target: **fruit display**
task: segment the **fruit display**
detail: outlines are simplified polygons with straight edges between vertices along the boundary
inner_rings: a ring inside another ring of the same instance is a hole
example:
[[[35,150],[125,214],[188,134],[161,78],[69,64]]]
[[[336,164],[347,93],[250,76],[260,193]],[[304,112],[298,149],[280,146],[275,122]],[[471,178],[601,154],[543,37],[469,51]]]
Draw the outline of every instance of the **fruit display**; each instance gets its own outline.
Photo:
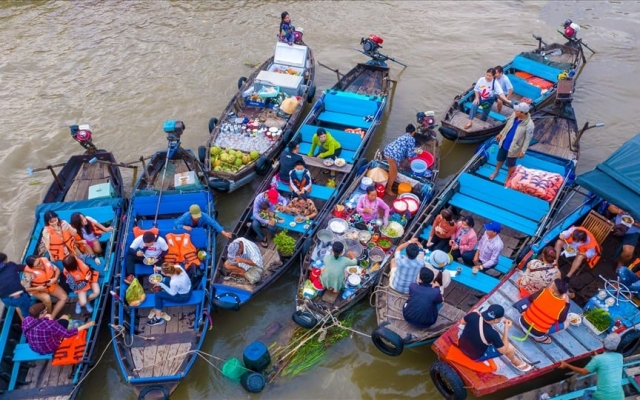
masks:
[[[233,173],[241,170],[251,163],[259,158],[260,154],[256,149],[248,153],[244,153],[239,150],[235,150],[230,148],[224,149],[218,146],[210,147],[210,162],[213,170],[216,171],[229,172]]]
[[[270,147],[277,143],[267,138],[264,134],[255,136],[235,133],[231,132],[220,132],[216,138],[212,148],[217,147],[221,149],[232,149],[237,150],[243,153],[250,153],[255,150],[258,154],[258,155],[267,153]]]

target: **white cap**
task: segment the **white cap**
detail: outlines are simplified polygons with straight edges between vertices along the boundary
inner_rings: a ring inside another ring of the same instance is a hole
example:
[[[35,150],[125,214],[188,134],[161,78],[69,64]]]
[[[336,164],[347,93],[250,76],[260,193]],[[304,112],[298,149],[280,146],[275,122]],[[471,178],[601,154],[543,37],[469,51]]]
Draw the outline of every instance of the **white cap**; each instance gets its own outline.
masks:
[[[522,112],[527,113],[529,112],[530,108],[528,104],[523,102],[520,102],[514,106],[514,111],[518,111]]]

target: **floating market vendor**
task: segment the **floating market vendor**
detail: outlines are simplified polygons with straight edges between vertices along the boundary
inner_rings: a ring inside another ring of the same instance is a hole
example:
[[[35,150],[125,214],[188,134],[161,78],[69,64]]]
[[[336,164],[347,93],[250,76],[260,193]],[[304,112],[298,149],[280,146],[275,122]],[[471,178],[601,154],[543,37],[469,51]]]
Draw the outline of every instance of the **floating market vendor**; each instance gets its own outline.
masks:
[[[365,194],[361,195],[356,206],[356,210],[365,222],[367,222],[380,217],[380,210],[384,212],[383,220],[385,225],[387,225],[389,221],[390,208],[382,199],[377,197],[375,186],[368,186]]]

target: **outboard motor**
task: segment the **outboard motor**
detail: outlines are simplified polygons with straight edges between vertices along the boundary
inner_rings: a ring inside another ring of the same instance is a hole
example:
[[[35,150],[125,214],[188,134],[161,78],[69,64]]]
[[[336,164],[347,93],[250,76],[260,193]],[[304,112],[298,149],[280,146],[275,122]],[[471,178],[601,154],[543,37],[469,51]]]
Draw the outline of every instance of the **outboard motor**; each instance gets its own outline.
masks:
[[[564,22],[563,26],[564,28],[564,36],[565,36],[569,39],[575,39],[579,30],[580,30],[580,26],[577,24],[572,22],[572,20],[568,19]]]
[[[163,131],[167,133],[168,147],[168,153],[167,155],[169,159],[174,155],[175,151],[179,148],[180,144],[180,138],[183,132],[186,127],[182,121],[170,120],[164,121]]]
[[[381,44],[385,41],[376,35],[372,34],[367,38],[361,38],[361,43],[364,53],[368,56],[375,59],[379,58],[379,49],[382,48]]]
[[[82,125],[70,125],[70,131],[71,135],[82,147],[86,149],[88,153],[96,153],[97,149],[92,141],[92,131],[90,125],[86,124]]]
[[[428,111],[424,112],[419,112],[416,114],[417,122],[422,128],[427,129],[431,129],[435,128],[436,125],[435,120],[435,112],[433,111]]]
[[[302,39],[304,31],[305,30],[301,27],[295,27],[294,30],[293,34],[294,36],[294,43],[297,44],[302,44]]]

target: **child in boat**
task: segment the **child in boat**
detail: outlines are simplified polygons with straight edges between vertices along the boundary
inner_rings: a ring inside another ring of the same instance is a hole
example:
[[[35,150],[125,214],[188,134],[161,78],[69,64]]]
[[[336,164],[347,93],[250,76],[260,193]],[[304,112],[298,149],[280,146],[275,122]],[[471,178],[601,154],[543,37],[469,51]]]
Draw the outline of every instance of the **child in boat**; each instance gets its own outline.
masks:
[[[549,345],[552,341],[549,335],[563,329],[570,307],[570,300],[567,294],[568,286],[562,279],[556,279],[550,286],[539,291],[528,297],[530,304],[527,309],[523,312],[519,321],[522,328],[525,332],[529,332],[530,336],[537,342]]]
[[[292,193],[294,197],[306,198],[310,193],[312,189],[312,179],[309,171],[306,168],[303,160],[296,161],[294,169],[289,172],[289,185],[291,189]]]
[[[281,42],[289,43],[289,45],[293,45],[295,38],[294,32],[296,28],[292,25],[290,16],[288,12],[285,11],[281,13],[281,20],[278,37]]]
[[[75,313],[80,315],[82,307],[86,307],[87,313],[93,313],[93,306],[89,303],[99,296],[100,292],[100,287],[98,283],[99,276],[99,272],[90,268],[87,264],[73,255],[69,255],[63,260],[64,272],[69,287],[77,294],[78,298],[75,308]],[[87,296],[87,293],[90,288],[92,291],[91,295]]]
[[[77,212],[71,215],[70,224],[76,231],[75,239],[79,249],[82,253],[91,255],[96,254],[102,254],[103,250],[99,241],[99,237],[104,233],[112,231],[114,227],[106,227],[104,226],[94,219]],[[83,240],[86,244],[82,244]]]
[[[162,311],[164,305],[164,301],[171,301],[177,303],[185,303],[189,301],[191,297],[192,291],[191,281],[188,275],[179,265],[175,265],[171,263],[163,263],[161,269],[161,274],[169,278],[168,284],[163,283],[163,281],[153,284],[160,289],[155,292],[153,314],[152,318],[147,321],[147,324],[151,326],[163,324],[172,318]]]

